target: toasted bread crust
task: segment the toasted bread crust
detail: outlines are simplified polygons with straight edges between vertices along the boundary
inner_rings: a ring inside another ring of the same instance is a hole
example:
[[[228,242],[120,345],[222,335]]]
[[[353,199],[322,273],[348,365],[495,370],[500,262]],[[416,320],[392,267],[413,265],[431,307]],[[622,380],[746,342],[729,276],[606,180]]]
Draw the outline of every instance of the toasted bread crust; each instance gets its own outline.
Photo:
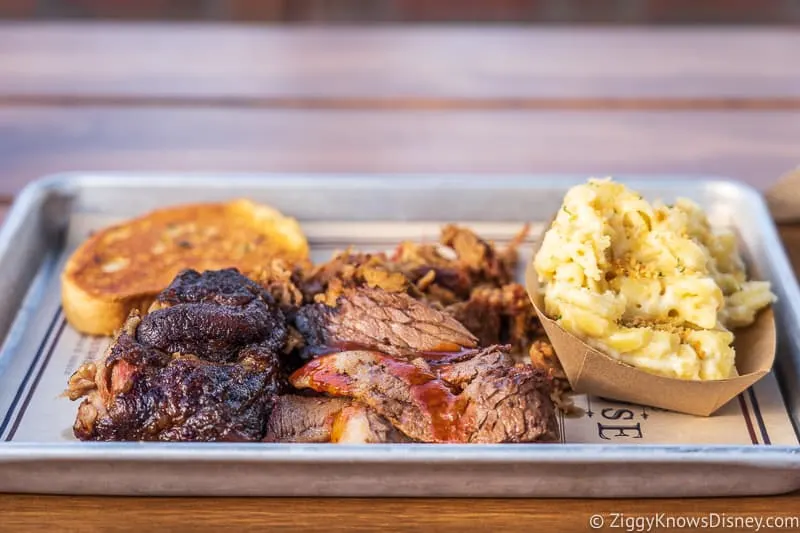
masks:
[[[131,310],[136,309],[143,313],[147,310],[157,294],[150,294],[114,300],[106,300],[98,299],[85,291],[72,277],[62,276],[62,287],[61,294],[64,313],[69,323],[76,329],[84,334],[109,336],[114,334],[124,322]]]
[[[239,200],[227,203],[187,205],[155,211],[147,215],[105,229],[95,234],[80,246],[69,259],[62,274],[62,304],[69,323],[84,334],[109,335],[119,328],[132,309],[146,310],[156,296],[183,269],[192,268],[200,271],[234,267],[246,274],[259,269],[271,259],[280,258],[293,262],[307,260],[308,244],[297,221],[269,207],[255,204],[246,200]]]

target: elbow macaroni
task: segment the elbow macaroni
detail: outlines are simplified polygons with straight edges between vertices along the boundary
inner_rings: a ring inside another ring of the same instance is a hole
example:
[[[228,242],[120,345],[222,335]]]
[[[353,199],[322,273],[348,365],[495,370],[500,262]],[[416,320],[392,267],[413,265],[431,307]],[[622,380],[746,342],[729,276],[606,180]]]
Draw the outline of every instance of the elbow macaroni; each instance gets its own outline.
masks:
[[[649,372],[674,378],[701,380],[724,379],[736,375],[732,329],[753,323],[757,312],[775,300],[768,282],[748,281],[734,233],[712,229],[705,214],[693,201],[679,200],[671,207],[658,202],[651,204],[622,185],[609,180],[594,180],[570,189],[534,260],[534,266],[544,287],[545,312],[565,328],[616,359]]]

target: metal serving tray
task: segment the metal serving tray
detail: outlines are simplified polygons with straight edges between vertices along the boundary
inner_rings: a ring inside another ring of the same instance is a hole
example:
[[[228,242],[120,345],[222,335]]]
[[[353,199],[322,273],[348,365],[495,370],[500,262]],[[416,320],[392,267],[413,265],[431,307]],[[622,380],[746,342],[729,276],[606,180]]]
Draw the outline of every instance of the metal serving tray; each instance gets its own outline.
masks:
[[[542,222],[551,216],[568,187],[583,181],[584,177],[504,176],[201,175],[74,173],[44,179],[27,187],[18,198],[0,232],[0,340],[0,491],[75,494],[341,496],[618,497],[714,496],[782,493],[800,488],[800,453],[796,432],[800,422],[800,306],[800,291],[766,206],[757,192],[737,183],[699,179],[621,179],[651,198],[690,197],[705,207],[714,223],[736,227],[755,275],[772,281],[779,300],[775,308],[780,332],[776,371],[791,428],[790,444],[771,444],[757,413],[763,439],[749,426],[752,444],[682,444],[374,445],[151,443],[87,443],[19,438],[9,428],[29,400],[44,370],[40,358],[55,321],[43,320],[38,312],[54,296],[70,218],[75,212],[128,217],[167,204],[247,197],[270,204],[310,226],[334,220],[366,226],[376,221],[425,222]],[[55,407],[36,416],[41,425],[64,424]],[[52,395],[53,407],[65,401],[57,388],[38,393]]]

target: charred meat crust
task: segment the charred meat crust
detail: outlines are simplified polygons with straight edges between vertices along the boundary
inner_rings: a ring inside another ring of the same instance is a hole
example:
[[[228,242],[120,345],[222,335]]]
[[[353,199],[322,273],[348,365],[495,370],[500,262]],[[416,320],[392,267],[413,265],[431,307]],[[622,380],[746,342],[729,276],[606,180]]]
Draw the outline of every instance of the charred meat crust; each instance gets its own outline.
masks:
[[[272,351],[280,351],[287,339],[288,331],[283,313],[271,302],[272,298],[258,285],[240,274],[234,268],[200,274],[191,270],[182,272],[175,280],[157,299],[152,311],[144,317],[136,332],[136,339],[144,345],[154,347],[169,353],[192,354],[202,359],[217,362],[230,362],[242,348],[253,343],[257,343]]]
[[[261,440],[274,398],[288,387],[279,351],[285,341],[287,329],[282,315],[259,286],[232,270],[200,274],[193,271],[183,272],[157,301],[157,309],[142,319],[134,312],[112,343],[102,361],[82,366],[70,381],[68,393],[72,398],[87,396],[80,407],[74,428],[75,437],[85,440],[227,440],[242,441]]]
[[[268,414],[274,397],[271,388],[270,374],[260,369],[249,369],[242,365],[213,363],[179,356],[163,367],[147,367],[140,369],[132,381],[131,388],[115,397],[108,409],[107,416],[98,419],[91,434],[82,436],[95,440],[225,441],[258,441],[263,435],[264,421]]]
[[[232,441],[259,440],[263,434],[264,420],[268,415],[274,396],[282,387],[277,356],[264,353],[244,355],[237,363],[231,364],[204,361],[191,356],[174,356],[141,345],[124,332],[109,350],[108,357],[102,362],[96,375],[97,390],[90,393],[98,396],[85,399],[74,428],[76,437],[82,440],[97,440]]]
[[[203,359],[216,362],[231,361],[242,348],[253,343],[260,343],[274,351],[280,350],[285,342],[288,331],[280,311],[268,308],[264,302],[255,300],[236,307],[205,302],[180,304],[152,312],[143,318],[136,335],[138,341],[145,345],[155,347],[169,353],[191,354]]]
[[[457,321],[445,313],[416,300],[403,293],[391,293],[378,289],[348,289],[337,300],[335,308],[319,303],[306,306],[297,313],[295,324],[306,340],[305,358],[346,349],[371,349],[399,357],[414,357],[423,352],[456,352],[465,348],[475,348],[478,340]]]
[[[238,269],[230,268],[214,271],[207,271],[202,273],[189,269],[181,271],[167,288],[158,295],[153,306],[153,310],[180,304],[208,302],[229,306],[243,306],[256,299],[260,299],[270,304],[274,303],[271,296],[258,284],[239,273]]]

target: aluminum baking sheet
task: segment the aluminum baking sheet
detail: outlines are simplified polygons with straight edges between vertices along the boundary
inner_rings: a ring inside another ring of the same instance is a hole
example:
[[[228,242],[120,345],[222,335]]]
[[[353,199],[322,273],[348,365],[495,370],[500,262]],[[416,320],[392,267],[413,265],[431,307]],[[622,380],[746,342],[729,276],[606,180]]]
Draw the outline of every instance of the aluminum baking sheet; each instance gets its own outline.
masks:
[[[736,228],[756,276],[774,281],[781,344],[775,371],[712,417],[702,418],[581,396],[575,399],[583,414],[560,419],[564,443],[515,445],[389,445],[148,443],[80,443],[70,433],[77,405],[60,396],[68,377],[82,361],[99,357],[109,339],[81,336],[65,322],[59,299],[58,271],[66,257],[92,230],[165,204],[246,197],[268,203],[301,220],[317,261],[351,244],[362,250],[387,250],[403,240],[435,240],[442,222],[460,222],[501,243],[510,239],[526,221],[532,224],[531,240],[522,251],[521,270],[530,252],[529,246],[558,205],[566,189],[584,178],[529,176],[389,176],[227,175],[205,176],[69,174],[35,183],[20,196],[0,235],[0,334],[5,338],[0,358],[0,491],[90,494],[282,495],[328,496],[518,496],[591,497],[696,496],[780,493],[800,488],[797,379],[800,341],[790,324],[798,324],[798,287],[764,203],[756,192],[733,183],[695,179],[680,181],[670,178],[629,182],[649,198],[689,197],[704,205],[714,225]]]

